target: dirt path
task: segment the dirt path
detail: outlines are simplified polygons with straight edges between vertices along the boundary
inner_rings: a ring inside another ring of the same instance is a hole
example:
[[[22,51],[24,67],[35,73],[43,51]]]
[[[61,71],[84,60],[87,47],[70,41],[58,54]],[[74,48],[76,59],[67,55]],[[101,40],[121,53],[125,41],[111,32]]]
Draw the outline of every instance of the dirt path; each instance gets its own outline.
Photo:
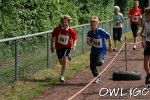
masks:
[[[112,78],[111,80],[113,71],[118,70],[125,70],[124,54],[124,50],[122,50],[122,52],[120,54],[110,67],[101,75],[102,77],[102,82],[101,82],[97,84],[92,84],[84,91],[72,100],[89,100],[112,99],[141,99],[145,100],[149,98],[147,97],[150,97],[150,92],[145,96],[141,95],[135,96],[130,96],[129,90],[132,90],[129,88],[136,88],[139,90],[143,90],[145,87],[144,81],[145,73],[143,67],[143,49],[140,43],[137,47],[137,49],[135,52],[132,48],[132,45],[127,45],[128,65],[128,69],[132,71],[138,71],[142,72],[142,79],[137,81],[113,81]],[[61,83],[57,85],[52,88],[49,88],[44,91],[38,96],[33,99],[36,100],[66,100],[77,92],[92,80],[93,78],[89,68],[87,68],[78,74],[73,78],[69,80],[62,84]],[[106,93],[106,91],[99,91],[103,89],[101,88],[106,88],[110,89],[119,88],[119,89],[123,88],[123,93],[128,93],[122,97],[121,94],[116,96],[111,96],[108,94],[105,96],[100,96],[99,93]],[[108,55],[106,59],[105,60],[105,64],[98,70],[100,71],[105,68],[108,64],[113,58],[116,54],[118,52],[113,52],[112,54]],[[138,93],[135,89],[133,93],[133,91],[131,92],[135,95]],[[143,91],[146,92],[148,91]]]

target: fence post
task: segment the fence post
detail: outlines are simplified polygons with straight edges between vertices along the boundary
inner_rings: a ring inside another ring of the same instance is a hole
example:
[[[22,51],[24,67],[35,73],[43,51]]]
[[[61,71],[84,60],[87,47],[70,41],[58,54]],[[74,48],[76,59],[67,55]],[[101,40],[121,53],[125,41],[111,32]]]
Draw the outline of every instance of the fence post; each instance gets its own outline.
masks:
[[[50,48],[49,47],[50,45],[49,38],[50,40],[49,33],[47,33],[47,69],[49,67],[51,62],[50,61]]]
[[[82,28],[82,55],[84,52],[84,43],[83,45],[84,41],[84,25]]]
[[[126,36],[125,37],[125,60],[126,72],[128,70],[127,67],[127,47]]]
[[[128,32],[129,30],[128,19],[129,18],[125,18],[126,20],[126,31],[124,32]]]
[[[19,65],[18,61],[19,63],[19,52],[18,45],[19,47],[18,40],[15,40],[15,80],[16,82],[19,78],[18,77]]]

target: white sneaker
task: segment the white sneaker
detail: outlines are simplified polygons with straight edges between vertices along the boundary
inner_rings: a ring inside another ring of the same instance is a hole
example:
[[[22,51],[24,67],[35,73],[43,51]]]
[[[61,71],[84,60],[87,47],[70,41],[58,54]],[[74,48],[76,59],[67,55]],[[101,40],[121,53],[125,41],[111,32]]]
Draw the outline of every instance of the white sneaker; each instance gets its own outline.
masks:
[[[60,78],[60,82],[65,82],[64,76],[61,76]]]
[[[95,83],[99,83],[101,81],[101,77],[99,77],[93,82]]]
[[[133,48],[133,50],[136,50],[136,45],[134,45]]]

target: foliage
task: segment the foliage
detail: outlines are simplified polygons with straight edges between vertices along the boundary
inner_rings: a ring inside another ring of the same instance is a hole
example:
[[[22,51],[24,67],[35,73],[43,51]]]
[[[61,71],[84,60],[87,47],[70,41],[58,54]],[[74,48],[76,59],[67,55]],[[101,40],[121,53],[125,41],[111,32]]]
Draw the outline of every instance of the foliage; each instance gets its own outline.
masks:
[[[0,38],[7,38],[21,35],[32,34],[32,33],[44,31],[52,29],[57,25],[58,25],[60,16],[65,14],[69,14],[73,19],[73,21],[72,25],[74,25],[84,23],[88,23],[89,19],[90,16],[95,15],[99,16],[101,20],[102,20],[110,18],[111,14],[110,12],[112,12],[111,10],[113,7],[113,0],[0,0]]]

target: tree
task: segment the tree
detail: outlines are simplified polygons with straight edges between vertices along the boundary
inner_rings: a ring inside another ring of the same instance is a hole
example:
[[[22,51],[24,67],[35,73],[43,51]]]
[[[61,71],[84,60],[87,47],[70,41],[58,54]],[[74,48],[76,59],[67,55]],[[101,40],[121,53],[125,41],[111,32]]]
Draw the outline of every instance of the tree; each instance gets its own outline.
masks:
[[[125,14],[127,13],[128,1],[129,0],[115,0],[115,5],[119,6],[122,13]]]

